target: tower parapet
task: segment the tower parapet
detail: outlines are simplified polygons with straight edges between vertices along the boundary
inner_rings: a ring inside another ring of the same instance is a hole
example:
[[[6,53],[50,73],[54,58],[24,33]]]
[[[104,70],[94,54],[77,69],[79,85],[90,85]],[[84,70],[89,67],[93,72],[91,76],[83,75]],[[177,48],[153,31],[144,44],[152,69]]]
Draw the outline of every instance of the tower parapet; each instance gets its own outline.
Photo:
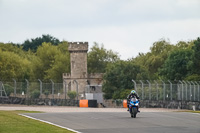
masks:
[[[71,74],[69,73],[63,73],[63,78],[66,79],[70,79],[71,78]]]
[[[88,74],[88,78],[91,79],[96,79],[101,78],[102,80],[103,76],[103,73],[90,73],[92,74]]]
[[[87,52],[88,50],[88,42],[68,42],[69,46],[68,48],[69,52]]]

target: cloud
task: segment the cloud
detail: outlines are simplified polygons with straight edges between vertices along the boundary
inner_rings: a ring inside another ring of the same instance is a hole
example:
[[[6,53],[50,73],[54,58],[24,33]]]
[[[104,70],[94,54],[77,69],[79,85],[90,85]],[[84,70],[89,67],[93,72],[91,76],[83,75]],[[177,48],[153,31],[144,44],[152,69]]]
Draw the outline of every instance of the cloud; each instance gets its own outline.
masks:
[[[106,46],[104,47],[120,53],[123,60],[138,55],[139,52],[147,52],[154,42],[162,38],[169,38],[173,44],[180,40],[196,39],[200,33],[200,14],[199,16],[200,8],[200,0],[163,0],[165,1],[157,0],[128,0],[124,1],[118,0],[89,0],[85,1],[81,0],[28,0],[0,0],[0,16],[1,20],[0,29],[1,30],[0,34],[1,38],[0,42],[12,42],[21,43],[26,39],[34,38],[42,35],[43,34],[50,34],[55,37],[60,39],[64,39],[68,41],[89,41],[91,46],[93,42],[102,43]]]

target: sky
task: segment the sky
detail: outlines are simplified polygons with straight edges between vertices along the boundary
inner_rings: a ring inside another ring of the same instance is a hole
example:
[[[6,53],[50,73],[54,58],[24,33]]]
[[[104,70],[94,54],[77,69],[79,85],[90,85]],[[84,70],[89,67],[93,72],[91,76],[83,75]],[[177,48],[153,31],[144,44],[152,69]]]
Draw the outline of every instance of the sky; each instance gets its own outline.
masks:
[[[63,40],[71,42],[89,42],[89,49],[93,46],[95,41],[99,44],[103,44],[107,50],[111,50],[118,53],[121,59],[126,60],[130,58],[135,57],[140,53],[147,53],[153,45],[153,43],[162,39],[168,40],[171,44],[175,44],[179,41],[190,41],[196,39],[200,36],[200,0],[0,0],[0,42],[6,43],[10,42],[17,43],[23,43],[25,40],[33,38],[40,37],[44,34],[48,34],[62,41]]]

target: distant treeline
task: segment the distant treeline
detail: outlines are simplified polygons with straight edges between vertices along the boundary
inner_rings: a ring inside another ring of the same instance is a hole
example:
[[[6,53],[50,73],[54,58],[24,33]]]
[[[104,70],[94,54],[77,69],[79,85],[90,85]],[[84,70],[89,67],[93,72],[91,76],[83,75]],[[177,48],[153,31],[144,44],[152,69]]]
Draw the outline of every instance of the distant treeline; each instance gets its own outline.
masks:
[[[88,53],[88,73],[104,73],[104,80],[103,89],[105,93],[110,95],[105,95],[106,98],[113,98],[114,95],[121,96],[126,95],[133,86],[132,79],[137,80],[172,80],[170,81],[179,80],[187,80],[200,81],[200,38],[196,38],[198,39],[186,42],[185,41],[181,41],[176,44],[172,44],[164,39],[155,42],[148,53],[140,53],[137,57],[129,59],[125,61],[120,59],[120,55],[118,53],[105,49],[104,46],[96,43],[95,42]],[[42,35],[42,37],[38,37],[34,39],[26,40],[22,44],[8,43],[0,43],[0,80],[6,81],[10,81],[14,78],[18,81],[23,81],[26,79],[33,81],[39,79],[45,81],[51,79],[56,82],[62,82],[62,73],[70,73],[70,58],[68,48],[68,41],[61,41],[58,39],[49,35]]]
[[[26,78],[30,81],[37,81],[38,78],[43,81],[51,79],[55,82],[62,82],[62,73],[70,73],[70,57],[68,49],[68,41],[61,41],[56,38],[49,35],[42,35],[42,37],[38,37],[34,39],[26,40],[22,44],[8,43],[0,43],[0,81],[12,81],[12,79],[19,81],[24,81]],[[112,63],[120,59],[119,58],[118,54],[110,50],[106,50],[103,45],[99,46],[100,45],[95,42],[91,50],[88,54],[88,72],[91,73],[97,72],[98,73],[105,73],[107,64]]]

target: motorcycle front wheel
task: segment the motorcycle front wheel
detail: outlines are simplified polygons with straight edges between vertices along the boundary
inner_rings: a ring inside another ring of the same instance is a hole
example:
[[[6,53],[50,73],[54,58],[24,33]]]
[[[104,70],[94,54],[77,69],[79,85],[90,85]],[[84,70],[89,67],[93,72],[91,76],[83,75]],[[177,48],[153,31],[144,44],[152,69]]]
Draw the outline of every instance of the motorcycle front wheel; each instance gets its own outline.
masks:
[[[132,117],[136,118],[137,110],[137,108],[132,108],[132,113],[131,117]]]

